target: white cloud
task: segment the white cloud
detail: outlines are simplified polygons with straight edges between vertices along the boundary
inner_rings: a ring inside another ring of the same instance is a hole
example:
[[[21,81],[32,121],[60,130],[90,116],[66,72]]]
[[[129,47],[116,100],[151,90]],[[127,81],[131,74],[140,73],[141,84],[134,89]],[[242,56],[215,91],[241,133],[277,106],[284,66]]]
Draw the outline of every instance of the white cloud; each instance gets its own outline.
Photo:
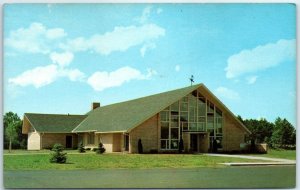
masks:
[[[65,43],[60,43],[59,46],[60,48],[65,49],[69,51],[75,52],[80,51],[84,51],[88,50],[90,45],[88,40],[82,37],[77,37],[79,38],[71,39],[67,40],[67,41],[66,45]]]
[[[227,61],[228,65],[225,69],[227,78],[234,78],[243,75],[247,73],[252,73],[274,67],[278,65],[283,62],[295,59],[296,43],[295,39],[289,40],[282,39],[274,43],[270,43],[260,46],[258,46],[253,49],[247,49],[242,51],[237,54],[230,56]]]
[[[49,39],[53,39],[65,37],[67,35],[64,30],[64,29],[59,28],[55,28],[53,29],[48,29],[46,32],[46,37]]]
[[[123,52],[132,47],[146,43],[150,43],[150,41],[158,38],[165,35],[165,29],[158,26],[154,24],[144,24],[146,25],[138,26],[115,27],[113,31],[106,33],[102,35],[97,34],[92,36],[88,39],[82,38],[82,37],[70,40],[65,44],[61,44],[60,47],[66,50],[71,51],[82,51],[93,50],[98,53],[105,55],[109,55],[111,53],[115,51],[119,51]]]
[[[141,18],[140,16],[137,20],[142,24],[146,23],[148,19],[150,16],[152,7],[151,6],[147,6],[146,9],[145,7],[142,13]]]
[[[246,78],[248,84],[254,84],[256,81],[258,77],[256,76],[251,76]]]
[[[143,58],[147,50],[153,49],[157,46],[156,45],[155,43],[148,43],[144,44],[140,50],[140,53]]]
[[[33,53],[41,53],[45,54],[49,53],[51,48],[52,43],[51,45],[50,43],[67,35],[62,28],[57,28],[47,29],[43,24],[39,23],[33,23],[27,28],[20,28],[9,33],[9,37],[4,40],[4,45],[22,52]]]
[[[77,69],[62,69],[64,70],[60,70],[60,76],[65,76],[69,78],[69,80],[74,81],[83,81],[85,77],[85,74],[79,70]]]
[[[54,64],[49,64],[51,65],[37,67],[35,68],[24,72],[18,76],[14,78],[11,78],[7,81],[12,85],[24,87],[32,85],[36,88],[40,88],[40,87],[48,85],[52,83],[61,77],[67,77],[72,81],[83,81],[84,77],[85,77],[84,73],[83,73],[77,69],[63,69]]]
[[[74,57],[73,53],[69,52],[60,53],[54,52],[50,54],[50,58],[54,64],[55,63],[56,63],[62,67],[68,66],[72,61]]]
[[[180,65],[176,65],[175,67],[175,71],[178,72],[180,71]]]
[[[147,79],[153,75],[153,71],[152,70],[148,70],[148,74],[147,75],[143,75],[139,70],[126,66],[127,67],[123,67],[111,72],[102,71],[98,71],[94,73],[88,78],[87,82],[93,89],[97,91],[101,91],[108,88],[120,86],[123,84],[132,80],[143,80]]]
[[[159,14],[163,12],[163,9],[159,8],[156,10],[157,15],[158,14]]]
[[[42,67],[37,67],[31,70],[26,71],[24,72],[20,75],[14,78],[10,78],[8,82],[11,84],[24,87],[27,86],[32,85],[37,88],[47,85],[53,82],[57,79],[58,75],[58,73],[57,66],[53,64]]]
[[[220,97],[226,98],[228,99],[235,100],[240,99],[240,97],[238,93],[232,90],[225,87],[219,87],[215,90],[215,94],[219,96]]]

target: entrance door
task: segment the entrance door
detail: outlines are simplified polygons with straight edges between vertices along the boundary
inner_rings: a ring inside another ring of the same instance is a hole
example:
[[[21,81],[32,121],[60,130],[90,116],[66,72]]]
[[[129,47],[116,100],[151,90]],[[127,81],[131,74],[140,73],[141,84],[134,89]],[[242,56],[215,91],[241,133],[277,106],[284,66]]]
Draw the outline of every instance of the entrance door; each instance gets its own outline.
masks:
[[[66,136],[66,148],[72,148],[72,136]]]
[[[198,135],[196,134],[191,134],[190,139],[190,147],[191,151],[196,152],[198,152]]]

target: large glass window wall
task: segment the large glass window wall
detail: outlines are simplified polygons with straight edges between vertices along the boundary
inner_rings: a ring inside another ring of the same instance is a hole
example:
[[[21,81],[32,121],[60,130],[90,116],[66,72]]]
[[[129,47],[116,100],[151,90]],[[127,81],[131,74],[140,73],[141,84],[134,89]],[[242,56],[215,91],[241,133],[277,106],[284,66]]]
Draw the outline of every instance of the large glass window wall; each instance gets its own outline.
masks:
[[[179,148],[179,142],[183,132],[209,132],[211,144],[215,139],[218,143],[218,147],[222,149],[222,136],[223,120],[222,111],[218,108],[211,102],[198,92],[195,91],[180,100],[174,103],[162,111],[160,112],[161,134],[160,141],[162,150],[175,150]]]

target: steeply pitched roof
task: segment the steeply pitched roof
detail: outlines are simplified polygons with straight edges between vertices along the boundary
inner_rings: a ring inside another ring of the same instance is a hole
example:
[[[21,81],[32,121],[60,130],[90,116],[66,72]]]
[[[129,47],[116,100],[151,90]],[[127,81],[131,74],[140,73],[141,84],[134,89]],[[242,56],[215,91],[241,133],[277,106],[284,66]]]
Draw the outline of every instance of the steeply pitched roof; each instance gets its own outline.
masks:
[[[58,133],[63,133],[70,132],[82,121],[88,116],[86,115],[73,115],[53,114],[45,114],[29,113],[25,113],[24,115],[28,120],[34,129],[39,132]]]
[[[72,132],[97,131],[101,132],[120,131],[127,131],[137,126],[154,115],[170,105],[176,101],[187,95],[201,86],[203,84],[199,84],[188,87],[175,90],[153,95],[132,100],[128,101],[100,107],[88,113],[88,117],[79,124]]]

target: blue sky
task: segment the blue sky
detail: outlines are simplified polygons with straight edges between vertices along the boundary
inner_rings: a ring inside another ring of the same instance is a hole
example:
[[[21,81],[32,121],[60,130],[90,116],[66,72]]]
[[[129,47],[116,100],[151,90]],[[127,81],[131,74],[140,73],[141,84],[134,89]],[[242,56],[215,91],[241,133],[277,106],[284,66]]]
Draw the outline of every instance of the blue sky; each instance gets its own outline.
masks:
[[[83,114],[90,110],[91,102],[98,101],[105,105],[191,85],[188,79],[193,74],[196,83],[203,83],[234,113],[246,118],[265,118],[272,122],[278,116],[287,118],[295,127],[296,118],[296,7],[292,4],[6,4],[4,8],[4,113],[10,111],[17,112],[21,117],[25,112],[42,113],[58,113]]]

